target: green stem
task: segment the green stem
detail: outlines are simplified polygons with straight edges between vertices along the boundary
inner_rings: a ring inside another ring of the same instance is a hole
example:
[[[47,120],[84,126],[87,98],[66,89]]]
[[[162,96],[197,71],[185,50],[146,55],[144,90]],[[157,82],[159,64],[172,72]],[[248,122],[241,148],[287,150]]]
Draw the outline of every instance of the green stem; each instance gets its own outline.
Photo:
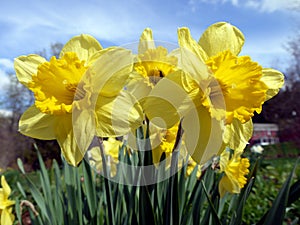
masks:
[[[183,131],[181,123],[181,121],[178,128],[178,130],[175,143],[172,152],[171,161],[170,176],[168,186],[167,195],[167,199],[165,207],[165,215],[164,223],[165,225],[169,224],[176,225],[180,224],[179,206],[178,185],[178,155],[179,153],[182,140]]]
[[[111,191],[111,187],[108,179],[107,178],[109,177],[107,169],[106,156],[105,158],[103,142],[102,138],[98,137],[99,144],[100,150],[101,155],[102,159],[103,172],[104,176],[105,189],[107,204],[108,208],[109,224],[115,225],[114,214],[114,209],[111,196],[112,196]]]

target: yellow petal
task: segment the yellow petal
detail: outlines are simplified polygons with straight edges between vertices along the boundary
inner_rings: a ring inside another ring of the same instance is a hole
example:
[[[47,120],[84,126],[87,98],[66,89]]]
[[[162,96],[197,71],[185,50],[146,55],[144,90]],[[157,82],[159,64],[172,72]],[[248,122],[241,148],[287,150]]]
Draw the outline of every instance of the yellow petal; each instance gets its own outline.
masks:
[[[218,153],[222,147],[223,125],[222,127],[223,122],[212,118],[210,114],[206,108],[201,106],[194,110],[190,111],[183,119],[182,125],[184,132],[185,144],[188,151],[191,156],[198,164],[202,164]]]
[[[145,99],[143,106],[145,112],[150,121],[156,125],[163,128],[170,128],[174,126],[189,110],[196,107],[194,102],[198,102],[200,105],[200,100],[196,101],[199,95],[199,89],[193,79],[187,78],[182,71],[175,71],[173,75],[168,75],[168,78],[161,79],[155,86],[150,93]]]
[[[8,199],[11,193],[11,189],[6,181],[5,177],[3,176],[1,176],[1,184],[2,188],[0,188],[0,211],[15,204],[15,201],[11,200]]]
[[[18,79],[23,85],[28,86],[28,83],[32,81],[32,75],[38,74],[37,73],[37,69],[39,65],[47,61],[46,60],[46,59],[38,55],[33,54],[31,55],[25,56],[21,56],[17,58],[15,58],[14,62],[14,66],[16,73],[16,75]]]
[[[0,224],[3,225],[13,225],[13,224],[15,217],[12,213],[12,208],[8,209],[6,208],[2,210],[1,215],[1,222]]]
[[[149,94],[152,88],[147,79],[143,76],[137,73],[134,73],[130,74],[129,80],[126,86],[126,90],[128,90],[136,99],[140,101],[141,100]]]
[[[72,122],[72,115],[68,114],[66,115],[60,116],[55,128],[56,128],[55,133],[56,131],[56,138],[59,144],[62,151],[62,154],[66,160],[70,165],[77,166],[82,160],[87,149],[80,149],[77,144],[73,129]]]
[[[97,168],[95,169],[99,170],[101,169],[99,168],[103,166],[101,165],[102,159],[101,155],[100,148],[99,146],[93,146],[93,147],[89,149],[89,156],[90,160],[95,161],[97,163],[96,166]],[[100,165],[99,163],[100,161]]]
[[[155,49],[155,44],[153,39],[152,30],[150,28],[146,28],[143,32],[140,38],[138,48],[138,54],[142,54],[149,49]]]
[[[224,136],[224,141],[225,145],[226,145],[237,152],[242,152],[248,143],[248,142],[252,136],[253,130],[253,124],[251,119],[247,122],[243,124],[237,119],[233,119],[232,123],[231,124],[227,124],[225,129]]]
[[[130,51],[123,48],[116,47],[112,48],[106,49],[105,54],[102,54],[95,62],[86,72],[91,74],[93,79],[92,83],[94,91],[95,92],[103,96],[110,97],[116,96],[123,88],[129,76],[132,71],[133,65],[133,56]]]
[[[225,175],[224,175],[220,181],[219,184],[219,189],[220,197],[224,197],[224,196],[226,192],[235,193],[239,193],[240,191],[239,183],[235,181],[230,179]]]
[[[78,146],[78,148],[82,150],[82,152],[84,152],[89,148],[90,144],[91,144],[96,132],[96,119],[95,112],[89,108],[91,106],[83,106],[81,103],[81,108],[74,107],[72,113],[72,118],[74,137]]]
[[[56,118],[53,115],[41,113],[37,108],[33,105],[26,110],[21,117],[19,121],[19,131],[23,134],[30,137],[45,140],[52,140],[56,138],[54,130]]]
[[[115,97],[110,97],[99,96],[97,101],[95,110],[97,118],[97,126],[96,130],[98,136],[102,137],[115,136],[121,136],[126,134],[142,125],[143,117],[142,109],[135,98],[128,92],[122,91],[119,96]]]
[[[159,165],[160,160],[163,153],[165,153],[165,158],[166,162],[168,162],[172,153],[176,140],[178,129],[178,124],[169,129],[162,129],[150,123],[150,138],[151,142],[152,152],[153,163],[157,166]],[[183,154],[178,157],[182,158]],[[182,151],[179,152],[182,153]]]
[[[240,52],[244,43],[244,36],[240,30],[234,26],[228,23],[224,22],[220,22],[214,24],[207,28],[203,34],[202,35],[199,41],[199,45],[202,47],[209,57],[211,57],[216,55],[220,52],[227,50],[230,50],[233,54],[238,55]]]
[[[178,29],[178,41],[180,48],[190,52],[190,55],[194,55],[193,54],[203,62],[205,62],[208,58],[207,54],[206,53],[202,48],[191,36],[190,31],[188,28],[184,27]],[[184,60],[185,56],[181,59]]]
[[[86,63],[86,65],[89,65],[89,61],[93,54],[102,49],[102,47],[100,44],[93,36],[85,34],[81,34],[70,39],[64,46],[60,54],[60,58],[67,52],[75,52],[80,60],[84,60]]]
[[[263,81],[268,87],[268,89],[266,93],[266,100],[268,100],[275,96],[279,91],[279,89],[283,86],[284,82],[284,76],[281,72],[277,71],[278,70],[264,68],[262,71],[262,76],[261,81]]]
[[[103,141],[104,148],[107,155],[111,156],[114,161],[118,163],[119,151],[123,143],[115,138],[108,138],[108,140]]]
[[[6,181],[5,176],[1,176],[1,185],[3,189],[4,198],[5,200],[8,199],[9,196],[11,192],[11,189]]]

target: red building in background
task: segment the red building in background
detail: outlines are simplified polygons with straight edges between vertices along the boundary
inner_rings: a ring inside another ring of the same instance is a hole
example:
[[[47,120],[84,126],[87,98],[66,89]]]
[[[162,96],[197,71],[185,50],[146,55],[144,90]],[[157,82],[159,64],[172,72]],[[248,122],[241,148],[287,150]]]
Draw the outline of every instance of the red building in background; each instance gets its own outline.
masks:
[[[279,141],[278,135],[278,131],[279,129],[277,124],[269,123],[254,123],[253,132],[252,138],[250,140],[250,144],[251,146],[257,144],[264,146],[266,145],[278,143]]]

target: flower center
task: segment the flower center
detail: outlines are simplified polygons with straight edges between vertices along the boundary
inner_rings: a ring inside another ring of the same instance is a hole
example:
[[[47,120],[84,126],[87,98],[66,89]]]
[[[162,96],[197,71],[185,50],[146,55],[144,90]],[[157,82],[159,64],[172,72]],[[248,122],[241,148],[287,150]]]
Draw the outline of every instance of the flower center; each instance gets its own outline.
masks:
[[[149,49],[142,54],[138,55],[138,60],[139,61],[134,64],[134,68],[137,72],[143,76],[148,79],[152,86],[154,85],[163,77],[174,71],[175,68],[177,64],[178,59],[174,56],[167,56],[168,52],[167,49],[164,48],[160,46],[155,49]]]
[[[74,99],[76,90],[76,98],[79,99],[85,95],[83,90],[79,91],[77,86],[87,68],[84,65],[85,61],[80,61],[76,54],[72,52],[67,52],[61,59],[57,59],[53,56],[50,61],[39,65],[37,74],[32,76],[32,82],[28,85],[33,92],[35,97],[35,105],[41,112],[49,114],[53,114],[58,115],[72,112],[72,106]]]
[[[232,122],[233,118],[237,118],[243,123],[247,122],[254,115],[254,111],[260,113],[266,97],[266,92],[268,88],[264,82],[260,80],[262,76],[262,68],[258,63],[251,61],[250,57],[246,56],[237,57],[229,51],[225,51],[207,60],[206,63],[214,74],[214,79],[209,86],[209,103],[215,112],[225,111],[226,121],[227,124]]]

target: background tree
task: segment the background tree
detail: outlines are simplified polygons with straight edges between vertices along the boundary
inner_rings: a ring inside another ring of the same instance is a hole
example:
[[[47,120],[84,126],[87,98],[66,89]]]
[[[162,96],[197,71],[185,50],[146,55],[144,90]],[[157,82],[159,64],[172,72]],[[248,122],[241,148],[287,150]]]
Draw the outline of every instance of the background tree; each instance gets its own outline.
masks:
[[[263,106],[263,110],[261,114],[256,116],[254,122],[268,122],[275,123],[279,125],[279,137],[281,141],[290,141],[296,143],[300,148],[300,31],[287,43],[287,50],[290,54],[291,58],[288,67],[285,72],[285,84],[284,86],[277,96],[266,102]]]
[[[23,135],[18,132],[18,121],[25,110],[34,103],[34,97],[31,91],[27,89],[24,85],[20,84],[16,76],[12,71],[8,75],[10,80],[9,85],[5,87],[4,93],[1,97],[0,102],[0,108],[4,109],[9,112],[8,116],[0,116],[0,167],[5,168],[8,166],[14,167],[17,158],[21,158],[27,167],[28,170],[35,169],[35,165],[38,165],[35,152],[34,151],[34,143],[38,148],[44,158],[50,161],[55,158],[59,162],[61,161],[59,145],[54,141],[43,141],[30,138]],[[50,46],[50,54],[48,57],[45,49],[39,52],[38,54],[48,59],[54,56],[58,57],[63,45],[60,43],[55,43]]]

